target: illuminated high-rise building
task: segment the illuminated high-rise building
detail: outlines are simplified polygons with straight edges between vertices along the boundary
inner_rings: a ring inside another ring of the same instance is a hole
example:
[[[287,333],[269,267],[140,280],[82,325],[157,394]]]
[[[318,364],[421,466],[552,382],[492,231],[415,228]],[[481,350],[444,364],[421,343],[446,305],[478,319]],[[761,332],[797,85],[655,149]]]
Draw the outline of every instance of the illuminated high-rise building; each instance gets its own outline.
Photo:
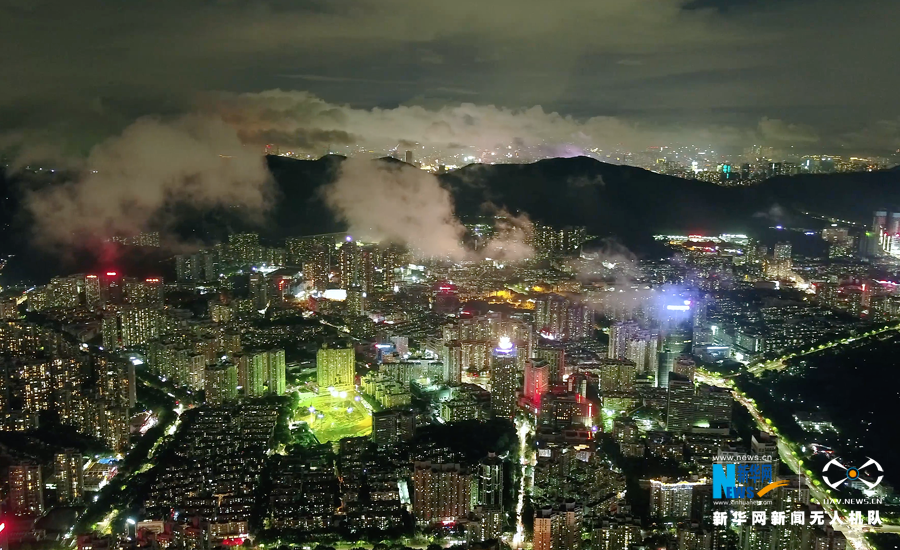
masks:
[[[684,481],[678,482],[669,482],[652,479],[650,483],[651,492],[650,505],[650,512],[653,517],[685,520],[691,517],[693,494],[694,487],[699,484]]]
[[[553,544],[554,540],[553,525],[553,510],[549,508],[536,510],[535,509],[533,521],[533,546],[534,550],[553,550],[558,547]]]
[[[125,306],[119,312],[121,331],[121,347],[128,348],[143,345],[158,337],[158,319],[159,313],[155,308],[134,306]]]
[[[791,259],[792,253],[792,245],[788,242],[779,242],[774,246],[773,257],[777,260],[784,260]]]
[[[372,439],[374,443],[380,446],[392,445],[400,441],[410,440],[415,434],[416,424],[416,414],[414,410],[396,408],[381,411],[373,413],[372,418],[373,423],[372,432]]]
[[[517,352],[515,346],[509,337],[502,337],[498,345],[493,351],[491,357],[491,407],[497,417],[514,418],[516,410],[517,394],[520,389],[517,361]]]
[[[0,352],[9,354],[22,355],[34,354],[40,351],[43,346],[43,335],[44,329],[37,325],[30,323],[0,323]]]
[[[792,271],[792,245],[788,242],[780,242],[775,245],[772,259],[767,259],[764,265],[765,276],[772,279],[785,279],[790,278]]]
[[[317,351],[317,382],[320,390],[333,387],[338,390],[352,390],[355,384],[355,352],[352,347],[344,348],[335,348],[323,347]]]
[[[237,361],[239,368],[240,384],[243,388],[244,394],[249,397],[260,397],[265,395],[269,364],[268,352],[257,352],[247,356],[243,356]]]
[[[458,333],[457,338],[464,340],[488,340],[492,338],[492,329],[490,319],[483,316],[466,318],[460,320],[457,325]],[[504,334],[504,336],[509,336],[510,340],[513,336]]]
[[[221,324],[229,323],[232,319],[234,312],[232,308],[227,305],[220,303],[210,302],[209,306],[210,318],[214,323]]]
[[[101,296],[101,291],[100,278],[96,275],[86,275],[84,281],[85,304],[88,309],[100,309],[104,306]]]
[[[551,384],[556,384],[561,383],[568,373],[565,357],[565,348],[561,346],[539,346],[535,347],[533,352],[534,358],[544,362],[549,366],[549,380]]]
[[[472,369],[482,372],[486,371],[490,368],[492,344],[488,341],[474,341],[466,340],[460,342],[462,358],[461,364],[465,370]]]
[[[381,270],[378,282],[381,290],[391,291],[396,280],[396,274],[395,270],[401,267],[407,259],[406,251],[400,245],[390,244],[381,251],[380,266]]]
[[[34,463],[27,462],[9,466],[9,491],[8,495],[9,511],[15,516],[39,516],[44,512],[43,495],[43,482],[41,465]]]
[[[78,306],[80,302],[79,292],[85,277],[78,275],[68,277],[56,277],[52,278],[46,289],[49,300],[49,306],[53,308],[68,309],[74,308]]]
[[[850,235],[848,228],[838,227],[830,227],[822,230],[821,236],[823,240],[829,244],[829,258],[846,257],[852,256],[855,250],[855,237]]]
[[[320,249],[324,249],[329,251],[334,249],[336,242],[345,240],[346,234],[342,233],[331,233],[327,234],[323,234],[300,237],[290,237],[285,240],[285,249],[287,264],[306,268],[307,263],[311,261]]]
[[[20,374],[21,380],[24,386],[23,405],[23,409],[27,411],[34,411],[49,410],[51,403],[51,366],[47,361],[39,360],[27,362],[21,366]]]
[[[160,308],[164,303],[164,288],[163,279],[158,277],[144,279],[128,278],[123,279],[123,285],[124,303],[136,306]]]
[[[79,359],[67,358],[56,358],[51,361],[51,385],[54,403],[61,423],[78,427],[80,431],[86,431],[89,403],[86,397],[86,386],[89,376],[87,365]]]
[[[609,336],[608,357],[612,359],[628,359],[634,363],[638,373],[651,372],[655,377],[658,366],[658,346],[659,338],[657,332],[642,329],[636,321],[615,322],[610,328]]]
[[[108,312],[103,315],[101,323],[102,341],[102,347],[107,350],[112,350],[116,349],[120,346],[119,327],[119,320],[118,315],[114,312]]]
[[[503,536],[504,519],[505,515],[504,511],[499,509],[479,506],[475,508],[466,526],[466,534],[469,541],[474,542],[481,541],[498,540]]]
[[[219,349],[224,350],[228,355],[232,355],[242,353],[243,347],[241,341],[241,335],[239,331],[230,329],[226,329],[225,331],[219,334]]]
[[[564,297],[556,294],[551,294],[538,299],[535,304],[535,325],[538,332],[546,338],[553,340],[578,340],[590,337],[593,331],[593,314],[590,308],[581,303],[575,303]]]
[[[287,274],[279,274],[269,278],[268,295],[270,304],[281,304],[291,300],[294,296],[294,276]]]
[[[184,254],[175,256],[175,260],[176,278],[178,282],[197,282],[201,280],[202,276],[202,267],[199,262],[200,258],[196,255]]]
[[[157,340],[149,344],[146,357],[148,369],[155,374],[178,385],[188,385],[188,378],[189,350],[176,343],[162,343]]]
[[[658,356],[658,337],[655,333],[645,330],[639,330],[631,339],[627,340],[626,345],[625,359],[632,361],[636,365],[638,372],[654,372],[654,368],[657,364]]]
[[[267,375],[268,393],[276,395],[283,395],[286,390],[286,372],[285,351],[281,349],[267,351]]]
[[[374,293],[376,284],[376,266],[381,253],[376,246],[369,245],[362,248],[359,252],[359,265],[356,279],[356,283],[366,295],[371,295]]]
[[[253,305],[254,310],[259,311],[265,310],[268,306],[269,302],[269,296],[268,281],[264,273],[256,272],[250,275],[249,280],[249,295]]]
[[[286,261],[287,265],[294,266],[301,266],[306,258],[306,239],[295,237],[290,237],[285,239]]]
[[[87,381],[87,374],[85,371],[85,366],[79,359],[65,358],[58,357],[50,362],[50,374],[53,381],[51,385],[53,391],[76,388]]]
[[[238,384],[237,367],[232,363],[227,361],[216,364],[207,365],[204,376],[205,380],[205,384],[206,402],[211,404],[218,405],[237,399],[237,388]]]
[[[27,295],[28,309],[30,311],[43,311],[49,308],[51,303],[50,299],[51,297],[47,286],[41,286],[43,287],[38,287],[33,290]]]
[[[595,525],[591,531],[591,548],[597,550],[615,550],[631,548],[633,544],[639,544],[643,539],[640,522],[628,517],[612,517],[601,521],[599,525]],[[710,548],[706,546],[691,546],[690,548]]]
[[[303,274],[309,287],[319,291],[323,291],[327,288],[329,281],[329,276],[331,269],[331,258],[332,248],[323,244],[313,246],[313,248],[303,262]]]
[[[617,322],[610,326],[609,334],[608,357],[612,359],[626,359],[628,341],[636,338],[641,329],[640,325],[633,321]]]
[[[460,302],[458,295],[458,290],[457,286],[447,281],[440,281],[434,286],[432,305],[432,309],[435,313],[450,314],[454,314],[459,310]]]
[[[552,294],[541,298],[536,301],[534,313],[535,317],[535,324],[537,331],[548,339],[561,340],[565,339],[564,333],[566,325],[568,301],[563,296]]]
[[[732,422],[732,415],[734,400],[730,389],[700,384],[697,388],[695,398],[695,410],[694,425],[701,426],[724,427],[730,427]]]
[[[449,384],[460,384],[462,373],[464,369],[463,362],[463,352],[461,342],[454,340],[444,345],[442,358],[444,369],[444,381]]]
[[[67,449],[62,452],[56,454],[54,459],[57,493],[57,499],[61,504],[70,505],[80,503],[83,497],[84,484],[83,465],[83,457],[80,453],[73,449]]]
[[[362,290],[359,286],[353,286],[347,290],[347,297],[345,301],[347,314],[354,317],[359,317],[364,315],[366,310],[368,296],[366,292]]]
[[[198,265],[202,281],[211,282],[218,280],[220,272],[221,259],[224,252],[224,245],[219,244],[215,248],[204,250],[198,253],[196,262]]]
[[[636,373],[636,366],[633,361],[626,359],[622,360],[610,359],[602,359],[596,370],[597,372],[600,391],[605,394],[612,392],[633,391]]]
[[[549,391],[550,383],[550,364],[536,359],[526,360],[524,371],[524,384],[523,395],[535,405],[539,407],[541,400],[541,396]]]
[[[462,465],[453,463],[441,464],[429,462],[415,462],[412,475],[413,489],[412,510],[417,519],[424,522],[455,521],[468,515],[472,508],[472,499],[474,480],[472,473]]]
[[[6,299],[0,298],[0,320],[14,319],[18,317],[18,304],[15,299]]]
[[[141,232],[133,238],[132,241],[134,246],[156,247],[160,247],[160,236],[159,232]]]
[[[259,261],[260,252],[259,235],[255,233],[245,233],[241,234],[233,234],[229,235],[229,250],[232,260],[236,265],[243,266],[253,265]]]
[[[719,548],[721,543],[720,537],[723,530],[716,532],[709,530],[703,529],[695,525],[691,526],[680,524],[677,528],[677,533],[678,547],[687,549],[712,548]],[[770,548],[770,546],[762,546],[760,550]],[[742,548],[749,550],[748,546],[743,546]],[[695,505],[694,508],[700,508]]]
[[[656,383],[657,387],[668,388],[670,375],[674,367],[675,358],[680,355],[669,347],[665,347],[657,354],[657,362]]]
[[[102,355],[94,357],[94,368],[97,378],[97,388],[100,395],[106,402],[112,406],[128,409],[134,408],[136,404],[136,390],[135,367],[130,361],[117,360],[112,356]]]
[[[559,229],[540,223],[535,223],[530,231],[533,233],[530,239],[537,256],[541,258],[568,256],[573,256],[578,254],[587,237],[586,227],[581,226],[573,227],[567,227]]]
[[[131,409],[119,406],[100,400],[93,404],[92,411],[92,435],[104,442],[117,453],[124,453],[128,447],[130,430]]]
[[[340,287],[344,289],[349,289],[357,282],[360,270],[360,265],[361,255],[359,245],[354,241],[348,240],[340,246],[338,253],[338,264],[340,280]]]
[[[694,421],[695,405],[695,386],[687,377],[673,373],[669,373],[666,424],[666,430],[677,434],[681,434],[689,430]]]
[[[190,356],[188,366],[188,386],[195,391],[198,391],[205,388],[205,373],[207,362],[206,356],[199,354],[194,354]]]
[[[502,509],[503,502],[504,482],[503,484],[504,475],[503,460],[498,457],[493,453],[489,453],[488,457],[479,462],[475,468],[477,488],[475,499],[478,506],[482,506],[491,509]]]
[[[556,508],[544,508],[535,510],[534,519],[533,550],[553,550],[568,549],[576,550],[580,548],[581,539],[582,509],[573,502],[567,502]]]
[[[123,288],[121,275],[118,272],[110,271],[103,274],[99,275],[100,283],[101,303],[106,307],[110,304],[123,304]]]
[[[129,236],[119,235],[115,235],[110,238],[110,241],[116,243],[126,246],[159,247],[160,245],[160,236],[158,232],[141,232],[137,234]]]

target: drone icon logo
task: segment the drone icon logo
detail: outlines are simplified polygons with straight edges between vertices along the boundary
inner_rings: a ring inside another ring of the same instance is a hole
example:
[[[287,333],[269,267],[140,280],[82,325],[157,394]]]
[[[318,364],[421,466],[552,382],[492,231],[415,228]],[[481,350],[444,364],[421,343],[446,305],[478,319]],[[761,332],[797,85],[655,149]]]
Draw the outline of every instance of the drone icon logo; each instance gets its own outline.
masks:
[[[868,457],[868,461],[859,467],[851,466],[845,466],[839,462],[836,457],[827,463],[822,472],[825,483],[831,488],[836,489],[845,482],[858,480],[871,489],[879,485],[883,478],[883,468],[878,462]],[[860,473],[864,468],[874,465],[879,474],[877,478],[874,482],[869,482],[861,477]],[[829,477],[827,473],[832,466],[835,466],[843,471],[843,476],[833,481]]]

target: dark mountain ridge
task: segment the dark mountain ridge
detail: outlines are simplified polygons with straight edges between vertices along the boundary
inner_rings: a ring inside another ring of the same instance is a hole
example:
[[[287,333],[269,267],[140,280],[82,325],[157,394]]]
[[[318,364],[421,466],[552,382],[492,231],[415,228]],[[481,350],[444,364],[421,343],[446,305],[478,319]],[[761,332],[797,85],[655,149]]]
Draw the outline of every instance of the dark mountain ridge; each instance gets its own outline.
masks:
[[[804,211],[867,223],[873,210],[900,204],[900,172],[893,170],[879,172],[779,177],[748,187],[729,187],[657,174],[640,168],[607,164],[585,157],[548,159],[529,164],[470,165],[435,177],[452,195],[457,215],[466,221],[493,211],[486,204],[529,216],[532,220],[558,226],[585,225],[592,235],[614,238],[639,253],[657,233],[757,232],[775,224],[813,226],[817,222],[799,214]],[[273,244],[287,236],[346,230],[324,203],[321,190],[338,176],[344,157],[331,155],[310,161],[271,156],[266,161],[275,183],[277,199],[261,225],[249,223],[236,214],[239,208],[198,211],[190,205],[172,205],[178,222],[170,231],[189,242],[214,242],[226,239],[229,232],[255,230]],[[35,183],[33,176],[0,176],[0,253],[29,255],[29,270],[42,266],[41,273],[78,272],[91,260],[78,260],[79,266],[60,267],[57,254],[40,254],[30,242],[30,220],[22,201],[26,189],[53,183]],[[401,170],[417,169],[394,159],[375,160]]]
[[[753,186],[725,187],[697,180],[690,180],[658,174],[636,167],[608,164],[585,157],[547,159],[529,164],[474,164],[437,176],[441,185],[451,193],[458,217],[467,218],[486,214],[485,205],[491,204],[514,213],[525,213],[533,220],[555,225],[586,225],[593,235],[614,237],[626,243],[664,232],[753,231],[776,224],[809,223],[800,213],[808,212],[866,223],[874,210],[900,204],[900,174],[896,171],[776,177]],[[284,199],[278,208],[304,212],[323,227],[339,228],[322,202],[318,190],[336,177],[344,157],[330,156],[314,161],[300,161],[279,157],[268,157],[268,163]],[[292,225],[276,211],[277,227],[288,227]],[[401,169],[416,169],[391,159]]]

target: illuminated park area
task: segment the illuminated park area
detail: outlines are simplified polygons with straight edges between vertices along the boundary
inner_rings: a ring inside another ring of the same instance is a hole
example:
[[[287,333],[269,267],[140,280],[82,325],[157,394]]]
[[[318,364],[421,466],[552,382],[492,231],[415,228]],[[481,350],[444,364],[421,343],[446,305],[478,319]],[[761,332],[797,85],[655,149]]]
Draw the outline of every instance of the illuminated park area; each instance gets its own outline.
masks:
[[[372,413],[364,399],[356,392],[336,391],[323,390],[321,394],[301,400],[299,406],[295,412],[293,421],[297,422],[301,421],[307,424],[320,443],[337,441],[343,438],[367,436],[372,432]]]

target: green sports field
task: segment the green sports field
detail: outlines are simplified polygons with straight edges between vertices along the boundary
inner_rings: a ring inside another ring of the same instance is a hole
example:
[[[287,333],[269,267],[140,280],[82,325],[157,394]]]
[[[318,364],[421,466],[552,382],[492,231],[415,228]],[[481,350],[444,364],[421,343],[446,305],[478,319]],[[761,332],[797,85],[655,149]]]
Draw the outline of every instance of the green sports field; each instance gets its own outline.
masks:
[[[305,421],[320,442],[336,441],[342,438],[368,436],[372,430],[372,419],[371,415],[364,405],[362,399],[356,400],[356,394],[351,392],[345,398],[325,394],[302,400],[294,416],[294,421]]]

